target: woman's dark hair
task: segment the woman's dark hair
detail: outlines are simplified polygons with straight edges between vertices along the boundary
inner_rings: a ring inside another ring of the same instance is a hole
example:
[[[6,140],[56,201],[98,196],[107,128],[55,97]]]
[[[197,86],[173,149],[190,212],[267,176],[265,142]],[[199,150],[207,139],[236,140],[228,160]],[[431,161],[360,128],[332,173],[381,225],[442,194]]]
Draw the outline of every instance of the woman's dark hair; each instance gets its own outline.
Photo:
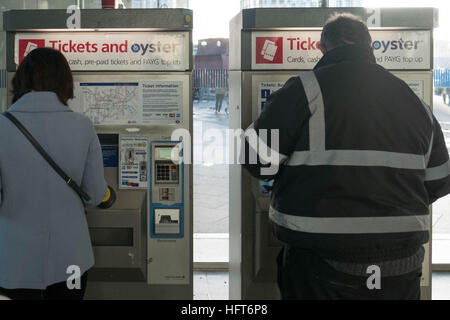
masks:
[[[32,91],[51,91],[56,93],[62,103],[66,106],[68,100],[74,98],[73,78],[71,70],[65,57],[57,50],[50,48],[38,48],[31,51],[24,59],[19,66],[12,81],[13,104],[24,95]]]
[[[363,44],[370,47],[372,44],[372,40],[367,26],[360,17],[354,15],[349,13],[336,13],[327,20],[323,28],[320,42],[328,51],[338,47],[350,44]]]

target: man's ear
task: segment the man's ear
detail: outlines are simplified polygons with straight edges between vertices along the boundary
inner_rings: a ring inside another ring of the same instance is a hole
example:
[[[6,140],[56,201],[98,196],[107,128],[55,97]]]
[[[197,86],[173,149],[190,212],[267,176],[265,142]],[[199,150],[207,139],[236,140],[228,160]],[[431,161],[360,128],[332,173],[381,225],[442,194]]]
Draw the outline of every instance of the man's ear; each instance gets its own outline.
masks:
[[[317,46],[324,56],[326,54],[327,50],[320,42],[320,40],[317,44]]]

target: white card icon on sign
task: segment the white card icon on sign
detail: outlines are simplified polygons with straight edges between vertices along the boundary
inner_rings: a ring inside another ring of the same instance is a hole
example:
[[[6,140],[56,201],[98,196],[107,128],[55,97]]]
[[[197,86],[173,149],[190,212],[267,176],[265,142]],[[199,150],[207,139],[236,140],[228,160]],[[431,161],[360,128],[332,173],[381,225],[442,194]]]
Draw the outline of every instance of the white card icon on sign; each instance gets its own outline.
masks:
[[[269,61],[273,61],[275,57],[278,47],[275,42],[274,42],[270,40],[266,40],[265,42],[262,50],[261,53],[265,59]]]
[[[32,51],[37,48],[38,48],[38,45],[37,44],[32,42],[28,42],[26,49],[24,53],[24,57],[25,57]]]

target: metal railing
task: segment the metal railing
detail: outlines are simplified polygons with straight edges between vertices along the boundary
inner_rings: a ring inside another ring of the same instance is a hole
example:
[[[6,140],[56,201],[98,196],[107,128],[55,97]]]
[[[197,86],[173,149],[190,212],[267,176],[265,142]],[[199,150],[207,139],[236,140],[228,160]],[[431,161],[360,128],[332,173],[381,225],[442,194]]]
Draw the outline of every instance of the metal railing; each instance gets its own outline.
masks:
[[[434,87],[450,87],[450,69],[436,69],[435,71],[434,69],[433,75]]]
[[[193,83],[194,89],[205,88],[222,88],[229,89],[229,70],[223,69],[212,70],[202,69],[195,69],[193,72]]]

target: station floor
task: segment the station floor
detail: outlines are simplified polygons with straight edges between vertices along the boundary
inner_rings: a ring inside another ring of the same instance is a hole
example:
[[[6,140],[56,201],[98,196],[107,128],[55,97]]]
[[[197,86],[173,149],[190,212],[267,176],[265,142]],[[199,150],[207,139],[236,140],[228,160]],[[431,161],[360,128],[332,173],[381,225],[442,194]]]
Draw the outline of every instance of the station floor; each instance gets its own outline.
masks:
[[[228,292],[229,276],[228,272],[194,272],[194,300],[228,300]],[[432,300],[450,300],[450,273],[434,273],[433,275]]]
[[[229,184],[228,165],[224,164],[218,164],[219,151],[223,156],[226,149],[225,141],[225,130],[229,128],[229,119],[224,109],[228,107],[228,103],[224,101],[222,111],[216,115],[215,110],[215,100],[199,102],[195,101],[193,118],[194,124],[193,141],[194,139],[194,206],[195,210],[194,221],[194,233],[211,233],[215,234],[222,233],[228,233],[229,222],[228,217]],[[213,139],[207,135],[213,131],[209,130],[214,130],[223,135],[223,139]]]

